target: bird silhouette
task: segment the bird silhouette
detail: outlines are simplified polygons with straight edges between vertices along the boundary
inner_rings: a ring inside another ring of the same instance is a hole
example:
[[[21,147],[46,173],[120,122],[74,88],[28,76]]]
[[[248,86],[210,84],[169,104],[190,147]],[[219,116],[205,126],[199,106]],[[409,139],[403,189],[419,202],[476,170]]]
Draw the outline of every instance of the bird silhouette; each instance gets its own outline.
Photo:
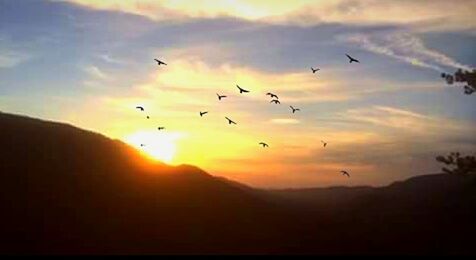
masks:
[[[343,173],[341,174],[346,176],[349,177],[350,177],[350,175],[347,171],[343,170],[339,172]]]
[[[473,89],[466,85],[465,87],[464,85],[464,93],[468,95],[470,95],[476,91],[476,90]]]
[[[146,145],[144,144],[140,144],[141,147],[144,147]]]
[[[312,73],[315,73],[320,70],[319,68],[313,69],[315,68],[311,67]]]
[[[299,111],[301,110],[299,108],[295,108],[292,106],[289,107],[292,109],[292,113],[296,113],[294,112]]]
[[[270,103],[280,104],[280,101],[278,100],[271,100]]]
[[[227,117],[225,117],[228,121],[229,124],[236,124],[234,125],[238,124]]]
[[[199,112],[201,117],[206,114],[208,113],[208,111],[202,112],[201,111]]]
[[[269,147],[269,145],[263,142],[258,143],[264,147],[262,148],[266,147]]]
[[[167,64],[157,59],[153,59],[158,63],[158,66],[163,65],[161,64],[166,65],[167,65]]]
[[[243,93],[248,93],[249,91],[244,89],[237,85],[236,85],[240,92],[240,94]]]
[[[136,106],[136,109],[138,109],[142,111],[144,111],[144,107],[140,106]]]
[[[269,92],[265,95],[269,95],[272,99],[273,98],[279,99],[280,98],[276,95],[272,93],[269,93]]]
[[[228,96],[224,95],[219,95],[217,92],[216,96],[217,95],[219,100],[223,99],[221,98],[225,98]]]
[[[164,130],[166,128],[164,127],[158,127],[159,132],[160,130]]]
[[[326,147],[327,145],[327,143],[321,140],[321,142],[323,145],[323,147]]]
[[[360,63],[359,60],[356,59],[347,54],[346,55],[349,59],[349,63],[355,62]]]
[[[148,116],[145,117],[148,119],[150,119],[150,117]]]

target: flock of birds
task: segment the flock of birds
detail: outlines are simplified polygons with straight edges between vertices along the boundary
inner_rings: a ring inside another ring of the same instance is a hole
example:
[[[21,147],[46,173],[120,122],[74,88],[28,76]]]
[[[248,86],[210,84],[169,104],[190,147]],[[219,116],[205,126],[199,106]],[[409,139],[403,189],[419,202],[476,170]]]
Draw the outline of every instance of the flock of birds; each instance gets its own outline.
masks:
[[[269,92],[265,95],[270,96],[271,100],[270,103],[281,104],[277,95]],[[359,63],[361,62],[347,54],[345,54],[349,60],[349,64],[354,62]],[[249,93],[250,91],[242,88],[238,85],[235,86],[238,88],[240,94]],[[154,59],[157,63],[158,66],[167,65],[166,63],[158,59]],[[234,124],[236,125],[237,123],[228,117],[225,117],[229,125]],[[291,110],[293,114],[296,112],[300,111],[300,108],[296,108],[290,105]],[[221,95],[216,93],[219,101],[228,97],[225,95]],[[350,175],[347,171],[343,170],[339,172],[344,176],[350,177]],[[258,143],[264,148],[269,147],[268,143],[262,142]],[[136,109],[140,110],[141,112],[145,112],[145,108],[142,106],[136,106]],[[320,70],[319,68],[315,68],[311,67],[312,74],[314,74]],[[200,117],[202,117],[208,113],[208,111],[199,112]],[[320,140],[324,148],[327,146],[327,142]],[[165,130],[164,126],[157,127],[158,131]],[[140,144],[141,148],[145,146],[145,144]],[[150,116],[147,115],[146,118],[150,120]]]

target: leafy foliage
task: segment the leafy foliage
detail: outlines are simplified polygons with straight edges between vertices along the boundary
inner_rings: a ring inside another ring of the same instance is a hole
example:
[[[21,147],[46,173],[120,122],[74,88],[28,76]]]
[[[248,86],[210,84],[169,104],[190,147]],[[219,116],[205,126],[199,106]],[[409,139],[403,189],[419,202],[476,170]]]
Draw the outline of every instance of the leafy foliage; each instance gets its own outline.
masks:
[[[439,162],[443,163],[449,167],[442,167],[442,171],[446,173],[462,175],[472,174],[476,173],[476,157],[473,155],[469,155],[462,157],[459,152],[453,152],[446,156],[437,156],[436,159]]]
[[[464,88],[464,93],[468,95],[473,94],[476,90],[476,70],[472,69],[474,70],[472,72],[468,71],[463,71],[462,69],[458,69],[454,74],[455,75],[444,73],[443,72],[440,76],[446,80],[447,84],[452,85],[456,83],[462,83]]]

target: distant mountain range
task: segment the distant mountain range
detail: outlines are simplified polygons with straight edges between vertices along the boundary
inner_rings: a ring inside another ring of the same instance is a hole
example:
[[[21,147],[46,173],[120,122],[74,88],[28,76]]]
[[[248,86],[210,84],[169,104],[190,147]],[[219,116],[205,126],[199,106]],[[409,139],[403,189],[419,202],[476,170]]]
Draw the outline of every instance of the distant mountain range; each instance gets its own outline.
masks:
[[[65,124],[44,121],[0,112],[0,253],[9,254],[248,254],[385,254],[389,253],[412,254],[476,254],[473,237],[476,233],[476,178],[472,176],[465,177],[439,174],[416,177],[381,188],[363,187],[340,187],[290,190],[261,190],[210,175],[195,166],[183,165],[174,167],[146,159],[134,149],[121,142]]]

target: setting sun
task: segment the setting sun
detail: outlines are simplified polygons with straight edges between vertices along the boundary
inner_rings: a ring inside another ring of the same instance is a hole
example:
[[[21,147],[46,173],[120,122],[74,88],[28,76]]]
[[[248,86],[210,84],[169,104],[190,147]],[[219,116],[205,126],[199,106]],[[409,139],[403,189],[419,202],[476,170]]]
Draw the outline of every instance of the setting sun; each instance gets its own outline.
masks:
[[[476,0],[156,0],[0,0],[0,233],[5,241],[0,244],[0,255],[57,255],[62,254],[137,255],[300,255],[407,254],[476,255],[473,236],[476,232],[476,57]]]
[[[173,160],[176,152],[176,145],[175,141],[180,137],[177,133],[171,133],[152,131],[140,131],[125,137],[125,141],[129,144],[135,147],[154,159],[169,163]]]

